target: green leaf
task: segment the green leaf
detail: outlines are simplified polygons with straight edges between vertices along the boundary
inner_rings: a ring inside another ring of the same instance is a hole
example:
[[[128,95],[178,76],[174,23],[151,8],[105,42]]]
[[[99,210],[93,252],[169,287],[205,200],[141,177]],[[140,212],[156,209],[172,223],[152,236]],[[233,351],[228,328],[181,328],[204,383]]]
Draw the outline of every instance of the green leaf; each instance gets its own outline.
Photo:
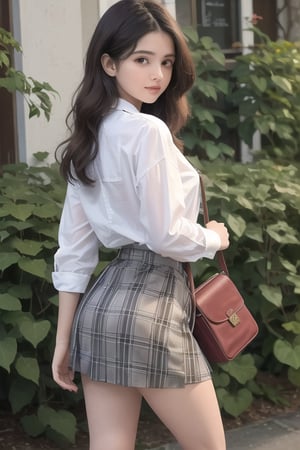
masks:
[[[193,114],[198,118],[200,122],[205,122],[214,123],[214,118],[210,111],[202,107],[200,106],[202,105],[196,105],[193,109]]]
[[[17,311],[9,311],[2,314],[2,318],[1,318],[4,324],[8,324],[13,326],[14,327],[19,324],[22,320],[27,320],[28,315],[29,316],[31,317],[31,313],[27,312],[24,312],[21,310]]]
[[[300,369],[300,344],[294,346],[290,343],[287,341],[279,339],[275,341],[274,348],[274,354],[277,359],[282,363],[287,365],[295,369],[296,370]]]
[[[1,252],[0,255],[0,270],[4,270],[12,265],[17,263],[20,258],[20,256],[18,253],[14,252]]]
[[[42,218],[47,218],[58,217],[60,214],[60,210],[55,203],[49,203],[48,204],[36,207],[35,209],[34,207],[33,214],[36,216]]]
[[[263,231],[260,225],[252,223],[248,223],[245,232],[245,236],[257,242],[263,243],[264,242],[263,235]]]
[[[271,78],[275,85],[282,89],[284,91],[290,94],[292,94],[293,91],[291,83],[286,78],[276,75],[272,75]]]
[[[239,237],[241,237],[243,234],[246,228],[246,224],[244,220],[241,216],[234,216],[231,214],[229,214],[227,218],[227,222],[232,231]]]
[[[69,442],[73,443],[75,442],[76,424],[76,419],[74,415],[67,411],[63,410],[56,411],[51,408],[47,406],[39,406],[38,415],[39,419],[44,425],[48,425],[54,430],[58,433],[65,437]]]
[[[285,205],[280,202],[276,200],[267,200],[266,202],[265,200],[264,206],[268,209],[273,212],[277,212],[278,211],[280,212],[285,211],[286,207]]]
[[[185,35],[194,43],[198,43],[199,40],[199,36],[194,27],[185,27],[183,30]]]
[[[24,430],[27,434],[33,437],[36,437],[42,434],[45,430],[45,425],[41,423],[37,416],[35,415],[26,415],[21,418],[21,423]]]
[[[31,240],[25,239],[23,240],[18,238],[14,238],[12,242],[12,246],[16,249],[22,254],[28,255],[31,256],[35,256],[40,252],[42,248],[42,244],[39,242]]]
[[[297,267],[288,260],[283,258],[279,258],[281,263],[285,269],[293,274],[296,274],[297,272]],[[299,281],[299,276],[298,279]]]
[[[33,224],[30,222],[21,222],[13,220],[5,220],[5,228],[14,228],[19,231],[21,231],[32,227]],[[0,210],[0,216],[1,214],[1,208]]]
[[[282,305],[282,293],[280,287],[273,286],[269,286],[264,284],[259,284],[259,289],[265,299],[277,307],[281,307]]]
[[[299,275],[293,274],[289,275],[288,274],[287,279],[288,281],[295,286],[294,290],[295,294],[300,294],[300,279]]]
[[[225,387],[229,386],[230,382],[230,378],[227,373],[222,372],[220,373],[213,373],[213,378],[214,386],[217,387]]]
[[[5,231],[0,231],[0,242],[2,242],[10,236],[10,235],[7,231],[3,230]]]
[[[207,155],[210,160],[214,160],[220,155],[220,151],[218,145],[212,142],[213,141],[202,141],[201,144],[205,150]]]
[[[58,231],[58,223],[53,223],[51,226],[43,224],[40,228],[39,226],[38,232],[41,233],[41,234],[54,239],[55,240],[57,239]]]
[[[45,278],[46,274],[47,265],[44,259],[37,259],[21,258],[18,262],[19,267],[26,272],[30,273],[41,278]]]
[[[207,123],[203,125],[206,131],[215,138],[219,138],[221,134],[221,130],[219,126],[215,123]]]
[[[1,48],[0,55],[0,67],[2,66],[9,67],[10,63],[10,60],[9,59],[2,49]]]
[[[277,183],[274,183],[274,187],[277,192],[287,194],[291,196],[296,196],[298,195],[298,191],[297,186],[286,187],[278,185]]]
[[[225,58],[224,54],[220,51],[216,50],[211,50],[210,52],[210,56],[219,64],[222,66],[225,66]]]
[[[40,162],[42,162],[46,160],[49,155],[49,152],[43,151],[45,152],[43,152],[39,151],[41,152],[35,152],[33,155],[36,160]]]
[[[244,384],[248,381],[253,379],[257,373],[257,370],[255,366],[253,357],[249,354],[244,354],[246,355],[241,355],[234,360],[222,365],[222,369],[236,379],[239,383]]]
[[[260,386],[263,394],[265,398],[269,399],[271,401],[275,404],[281,404],[281,405],[285,404],[285,405],[289,403],[287,402],[286,404],[286,400],[283,398],[278,389],[279,388],[265,383],[261,383]]]
[[[214,43],[213,39],[209,36],[204,36],[200,38],[200,41],[203,47],[207,50],[208,50],[212,47]],[[199,41],[199,36],[198,39]]]
[[[227,393],[223,395],[222,400],[223,407],[226,412],[234,417],[237,417],[249,407],[253,401],[253,397],[251,392],[247,388],[242,388],[233,394]]]
[[[266,90],[267,86],[267,82],[265,78],[261,77],[259,77],[253,74],[253,75],[250,76],[250,79],[257,88],[259,91],[263,92]]]
[[[19,328],[21,333],[27,341],[28,341],[36,348],[39,343],[47,336],[51,327],[51,323],[47,320],[37,321],[36,322],[27,320],[20,324]]]
[[[272,122],[270,117],[269,116],[263,117],[260,116],[260,117],[254,119],[254,122],[255,126],[261,134],[263,134],[267,135],[269,132],[271,128],[271,124]]]
[[[16,80],[13,78],[8,77],[6,78],[0,78],[0,88],[4,88],[5,89],[9,92],[14,92],[16,89]]]
[[[20,411],[25,406],[30,405],[31,402],[37,390],[36,386],[32,383],[28,381],[23,378],[18,378],[13,379],[10,386],[9,393],[9,398],[10,404],[12,408],[13,413],[15,414]]]
[[[244,119],[238,126],[238,131],[239,135],[245,142],[248,146],[252,147],[252,141],[253,135],[255,131],[255,128],[253,123],[252,120],[250,120]]]
[[[218,142],[218,147],[221,153],[228,156],[233,157],[235,153],[235,150],[231,147],[226,144],[220,142],[219,144]]]
[[[251,211],[254,210],[255,206],[255,204],[248,199],[243,196],[239,195],[238,195],[236,199],[237,202],[244,208],[251,210]]]
[[[227,80],[224,78],[215,78],[215,80],[214,81],[217,87],[223,94],[227,95],[228,93],[229,84]],[[220,54],[224,57],[223,53]],[[223,117],[226,118],[226,116]]]
[[[15,367],[18,373],[24,378],[33,382],[38,385],[39,383],[39,376],[40,372],[37,360],[35,358],[19,356],[15,364]]]
[[[216,393],[217,397],[220,407],[223,407],[223,399],[226,394],[227,394],[227,390],[226,389],[221,387],[221,388],[216,387]]]
[[[21,299],[27,299],[32,297],[32,290],[30,285],[28,284],[21,284],[21,283],[17,285],[12,285],[8,290],[8,294],[13,295],[11,296],[17,297]]]
[[[260,261],[265,261],[265,257],[259,252],[255,251],[252,251],[249,256],[247,260],[247,263],[256,263]]]
[[[21,303],[18,298],[15,297],[9,294],[0,294],[0,310],[14,311],[18,311],[22,309],[22,307]]]
[[[296,334],[300,335],[300,322],[294,321],[290,321],[292,322],[289,322],[282,324],[282,326],[285,330],[293,332],[295,334]]]
[[[271,225],[267,226],[266,230],[269,235],[270,236],[277,242],[281,244],[298,244],[299,242],[297,238],[297,234],[296,230],[295,230],[286,223],[282,221],[279,221],[278,223]]]
[[[28,217],[30,217],[33,211],[34,207],[33,205],[23,204],[6,204],[4,205],[3,205],[0,211],[0,216],[4,217],[5,216],[10,215],[21,221],[25,221]]]
[[[14,360],[16,356],[17,352],[17,342],[15,338],[5,336],[3,339],[0,339],[0,366],[4,368],[8,372],[10,372],[10,366]]]

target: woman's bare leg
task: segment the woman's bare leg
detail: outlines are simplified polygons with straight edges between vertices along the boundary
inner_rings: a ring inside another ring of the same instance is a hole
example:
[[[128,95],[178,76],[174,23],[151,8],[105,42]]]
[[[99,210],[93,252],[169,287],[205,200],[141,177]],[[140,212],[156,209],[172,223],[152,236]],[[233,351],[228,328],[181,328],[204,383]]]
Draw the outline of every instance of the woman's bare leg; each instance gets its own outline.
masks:
[[[226,448],[223,426],[213,384],[210,380],[201,383],[188,385],[184,388],[180,389],[138,389],[153,410],[160,418],[164,424],[168,427],[184,450],[225,450]]]
[[[141,404],[141,395],[135,388],[131,388],[105,383],[92,381],[87,376],[82,376],[82,382],[84,393],[89,430],[90,438],[90,450],[134,450],[136,435]]]

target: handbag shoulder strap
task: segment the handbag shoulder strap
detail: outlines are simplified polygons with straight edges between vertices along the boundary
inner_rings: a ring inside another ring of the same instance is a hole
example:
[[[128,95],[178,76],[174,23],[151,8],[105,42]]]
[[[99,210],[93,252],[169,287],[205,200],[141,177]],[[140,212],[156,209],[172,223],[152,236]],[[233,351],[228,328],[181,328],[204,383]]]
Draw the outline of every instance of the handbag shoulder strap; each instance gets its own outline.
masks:
[[[202,204],[204,220],[204,224],[206,225],[209,221],[209,216],[205,190],[204,182],[200,172],[198,171],[199,175],[201,192]],[[223,251],[219,250],[216,254],[218,263],[220,269],[228,275],[229,275],[228,269],[226,263]]]

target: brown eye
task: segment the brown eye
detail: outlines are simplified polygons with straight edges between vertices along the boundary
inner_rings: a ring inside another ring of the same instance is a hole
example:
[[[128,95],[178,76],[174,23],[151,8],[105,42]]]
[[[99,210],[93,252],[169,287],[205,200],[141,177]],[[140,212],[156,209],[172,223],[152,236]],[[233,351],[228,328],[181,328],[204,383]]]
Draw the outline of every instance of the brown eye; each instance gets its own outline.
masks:
[[[147,64],[148,62],[147,58],[143,57],[140,57],[136,59],[135,62],[137,62],[139,64]]]
[[[164,61],[163,62],[162,64],[167,67],[172,67],[174,64],[174,60],[169,59]]]

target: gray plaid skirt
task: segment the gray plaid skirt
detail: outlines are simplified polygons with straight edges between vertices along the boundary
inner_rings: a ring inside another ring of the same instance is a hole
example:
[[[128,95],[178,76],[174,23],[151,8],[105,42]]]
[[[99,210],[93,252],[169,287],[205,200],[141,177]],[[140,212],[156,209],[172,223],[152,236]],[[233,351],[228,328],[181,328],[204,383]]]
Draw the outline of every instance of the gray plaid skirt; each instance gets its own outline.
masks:
[[[110,263],[83,297],[78,307],[73,326],[71,348],[71,366],[74,370],[86,375],[93,380],[106,382],[125,386],[151,388],[173,388],[182,387],[186,384],[197,383],[211,378],[210,367],[192,335],[191,326],[194,320],[195,311],[192,305],[185,272],[182,263],[161,256],[144,247],[135,244],[121,249],[117,257]]]

